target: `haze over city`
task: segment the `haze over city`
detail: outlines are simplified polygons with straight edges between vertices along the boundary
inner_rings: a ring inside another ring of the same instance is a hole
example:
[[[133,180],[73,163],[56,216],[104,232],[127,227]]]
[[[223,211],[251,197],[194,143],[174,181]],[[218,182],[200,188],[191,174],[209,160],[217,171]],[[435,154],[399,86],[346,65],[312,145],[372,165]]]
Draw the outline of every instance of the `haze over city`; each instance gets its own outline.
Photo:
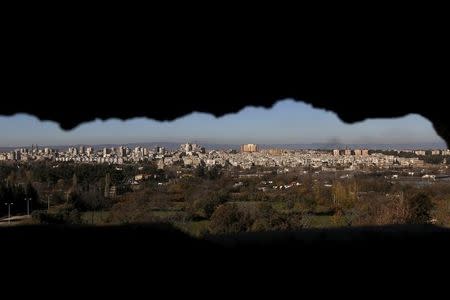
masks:
[[[2,119],[1,141],[24,146],[0,147],[0,204],[0,226],[64,224],[73,225],[115,225],[153,223],[163,223],[195,237],[240,233],[304,230],[310,228],[365,226],[400,224],[432,224],[450,227],[450,151],[435,133],[429,121],[415,114],[393,120],[369,120],[352,125],[342,123],[335,114],[290,101],[282,101],[270,109],[250,108],[217,119],[207,114],[195,113],[172,122],[158,122],[144,119],[96,121],[80,126],[72,131],[64,132],[51,122],[40,122],[31,117],[22,115]]]
[[[372,119],[353,124],[345,124],[332,112],[314,108],[306,103],[289,100],[278,101],[272,108],[247,107],[237,113],[217,118],[209,114],[201,113],[193,113],[173,121],[160,122],[144,118],[136,118],[124,121],[116,119],[98,120],[83,124],[70,131],[61,130],[56,122],[40,121],[32,116],[20,114],[9,117],[0,117],[0,147],[8,147],[27,146],[31,144],[50,145],[92,144],[119,144],[149,142],[174,142],[195,141],[203,143],[230,144],[255,143],[262,144],[298,144],[321,143],[364,144],[433,144],[446,147],[445,143],[435,132],[430,121],[419,115],[410,115],[395,119]]]

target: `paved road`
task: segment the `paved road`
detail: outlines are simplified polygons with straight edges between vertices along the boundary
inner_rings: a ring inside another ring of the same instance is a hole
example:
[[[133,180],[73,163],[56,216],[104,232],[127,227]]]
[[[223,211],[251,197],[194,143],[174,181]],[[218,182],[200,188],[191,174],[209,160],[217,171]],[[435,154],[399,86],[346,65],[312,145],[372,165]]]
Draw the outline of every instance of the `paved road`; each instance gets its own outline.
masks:
[[[10,218],[6,217],[4,218],[0,218],[0,226],[8,225],[10,223],[8,222],[9,220],[11,224],[16,224],[24,220],[29,219],[31,218],[31,214],[30,216],[24,215],[20,216],[13,216]]]

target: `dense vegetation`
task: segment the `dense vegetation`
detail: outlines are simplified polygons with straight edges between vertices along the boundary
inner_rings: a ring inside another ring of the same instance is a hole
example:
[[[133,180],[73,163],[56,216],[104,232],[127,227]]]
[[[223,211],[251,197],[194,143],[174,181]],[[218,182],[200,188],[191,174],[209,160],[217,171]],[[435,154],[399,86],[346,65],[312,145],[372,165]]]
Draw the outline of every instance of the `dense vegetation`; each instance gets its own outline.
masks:
[[[159,171],[152,164],[115,166],[106,165],[33,163],[18,165],[0,165],[0,202],[12,202],[12,214],[23,214],[27,211],[25,198],[32,198],[33,221],[44,224],[110,224],[167,222],[195,235],[210,234],[222,234],[253,231],[292,230],[316,227],[427,223],[450,226],[450,182],[438,181],[419,186],[413,181],[397,182],[390,179],[392,174],[389,170],[354,173],[350,175],[344,172],[319,172],[300,170],[279,174],[275,170],[269,171],[256,168],[245,171],[235,168],[206,167],[190,168],[174,167]],[[112,196],[105,192],[110,185],[116,187],[116,195]],[[145,180],[134,182],[134,177],[139,174],[145,174]],[[0,206],[0,217],[7,214],[6,205]]]

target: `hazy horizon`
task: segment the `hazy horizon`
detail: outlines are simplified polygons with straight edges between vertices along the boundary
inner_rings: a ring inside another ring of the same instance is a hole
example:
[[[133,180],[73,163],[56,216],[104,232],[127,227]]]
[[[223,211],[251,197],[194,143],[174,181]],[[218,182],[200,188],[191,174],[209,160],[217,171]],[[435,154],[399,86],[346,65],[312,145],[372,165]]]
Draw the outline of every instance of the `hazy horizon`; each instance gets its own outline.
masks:
[[[401,145],[430,144],[441,145],[446,148],[446,143],[437,135],[430,121],[419,115],[413,114],[393,119],[371,119],[353,124],[345,124],[332,112],[314,108],[306,103],[289,100],[281,100],[269,109],[254,107],[247,107],[237,113],[216,118],[210,114],[196,112],[172,121],[161,122],[143,118],[135,118],[124,121],[116,119],[109,119],[105,121],[97,120],[83,124],[70,131],[61,130],[56,122],[40,121],[31,115],[19,114],[8,117],[0,117],[0,148],[17,147],[29,147],[32,143],[44,146],[123,144],[152,143],[171,143],[194,142],[209,144],[235,144],[252,143],[269,145],[274,144],[350,144],[370,145],[389,144]]]
[[[257,144],[262,149],[277,148],[291,150],[295,149],[302,150],[320,150],[343,149],[347,148],[351,149],[364,148],[371,150],[422,150],[443,149],[447,149],[446,143],[421,143],[399,144],[363,144],[327,143],[317,143],[289,144]],[[119,143],[91,144],[87,144],[83,143],[79,144],[61,144],[55,145],[35,144],[16,146],[0,146],[0,152],[2,151],[9,150],[8,151],[20,148],[30,148],[34,145],[36,145],[40,148],[47,147],[55,149],[62,149],[70,147],[75,147],[82,146],[93,147],[97,149],[105,147],[128,146],[132,147],[137,146],[147,147],[152,146],[161,146],[170,149],[177,149],[182,144],[187,142],[200,144],[202,146],[218,149],[228,149],[233,148],[237,149],[243,144],[219,143],[201,143],[194,141],[181,141],[165,142],[149,141],[147,142]]]

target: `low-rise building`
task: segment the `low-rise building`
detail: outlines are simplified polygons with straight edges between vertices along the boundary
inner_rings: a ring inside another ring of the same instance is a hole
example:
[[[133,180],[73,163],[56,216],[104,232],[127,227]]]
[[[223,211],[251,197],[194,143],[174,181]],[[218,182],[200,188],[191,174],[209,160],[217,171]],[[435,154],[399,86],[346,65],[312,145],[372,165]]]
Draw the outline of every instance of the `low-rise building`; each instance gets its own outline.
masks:
[[[440,155],[441,153],[441,151],[439,150],[432,150],[431,153],[433,155]]]

